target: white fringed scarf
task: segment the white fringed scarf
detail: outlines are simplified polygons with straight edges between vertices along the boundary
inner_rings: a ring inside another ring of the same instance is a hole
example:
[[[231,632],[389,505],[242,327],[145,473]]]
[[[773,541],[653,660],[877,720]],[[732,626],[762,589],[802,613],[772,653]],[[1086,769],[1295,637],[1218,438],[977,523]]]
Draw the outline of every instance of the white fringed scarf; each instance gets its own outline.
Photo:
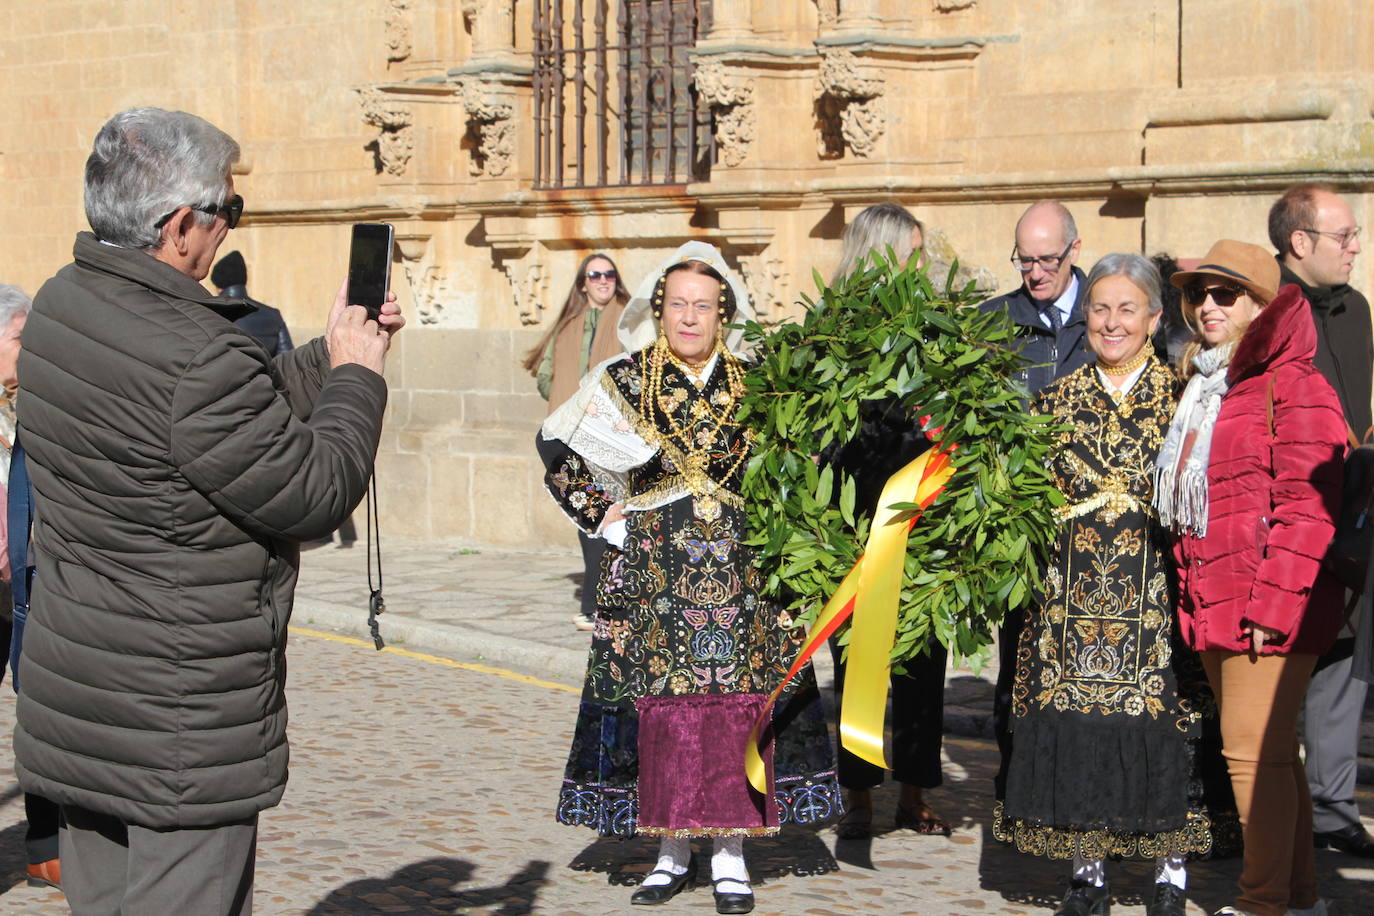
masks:
[[[1234,348],[1234,342],[1200,352],[1191,361],[1196,370],[1185,389],[1156,462],[1156,480],[1154,500],[1162,524],[1176,531],[1186,531],[1198,537],[1206,536],[1209,511],[1207,474],[1212,436],[1223,396],[1228,389],[1227,371]],[[1184,453],[1185,446],[1191,439],[1191,447]]]

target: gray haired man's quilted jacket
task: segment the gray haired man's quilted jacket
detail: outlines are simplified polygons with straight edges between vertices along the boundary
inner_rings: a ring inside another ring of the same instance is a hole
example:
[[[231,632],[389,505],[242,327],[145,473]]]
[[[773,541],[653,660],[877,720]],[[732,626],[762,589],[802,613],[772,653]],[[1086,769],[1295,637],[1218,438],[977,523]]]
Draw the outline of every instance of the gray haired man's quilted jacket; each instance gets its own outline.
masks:
[[[360,501],[372,470],[386,399],[386,384],[379,375],[353,363],[331,370],[322,339],[271,360],[256,339],[229,323],[245,309],[241,302],[214,298],[195,281],[142,252],[116,248],[81,233],[71,263],[40,289],[23,336],[19,423],[35,493],[34,584],[25,639],[15,744],[16,768],[24,790],[153,828],[208,826],[240,820],[280,801],[287,775],[285,649],[301,540],[328,535]]]

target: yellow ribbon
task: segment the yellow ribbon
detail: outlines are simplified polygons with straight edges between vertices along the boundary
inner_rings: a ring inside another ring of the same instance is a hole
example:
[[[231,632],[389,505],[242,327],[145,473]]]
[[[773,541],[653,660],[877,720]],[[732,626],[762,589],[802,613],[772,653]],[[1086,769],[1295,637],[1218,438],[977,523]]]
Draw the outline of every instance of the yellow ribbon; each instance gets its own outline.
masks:
[[[922,512],[938,497],[953,472],[948,449],[931,449],[898,471],[885,483],[864,552],[822,610],[785,678],[775,688],[757,719],[745,748],[746,775],[754,789],[766,796],[772,780],[758,747],[775,703],[784,688],[834,632],[852,615],[853,619],[840,728],[842,746],[864,759],[887,769],[883,748],[884,725],[891,652],[894,643],[907,537]],[[899,500],[917,503],[921,508],[905,525],[894,521],[900,511],[886,508]]]
[[[907,501],[927,506],[943,488],[953,470],[946,457],[939,468],[926,473],[933,451],[928,451],[890,477],[883,488],[864,553],[858,564],[860,572],[851,627],[840,727],[841,746],[878,767],[888,768],[884,753],[884,721],[890,678],[890,660],[896,632],[907,539],[912,525],[895,522],[901,511],[889,508],[894,502]]]

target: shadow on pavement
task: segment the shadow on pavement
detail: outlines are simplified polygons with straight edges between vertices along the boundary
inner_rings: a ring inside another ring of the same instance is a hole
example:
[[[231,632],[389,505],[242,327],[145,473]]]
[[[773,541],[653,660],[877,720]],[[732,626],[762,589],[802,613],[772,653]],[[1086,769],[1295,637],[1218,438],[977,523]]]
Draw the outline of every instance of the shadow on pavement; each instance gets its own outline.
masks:
[[[26,868],[27,860],[24,842],[27,825],[24,819],[0,830],[0,895],[5,894],[26,880]],[[20,794],[17,785],[11,793],[6,793],[5,800],[8,801]]]
[[[816,829],[788,826],[775,836],[746,838],[744,846],[746,860],[753,883],[758,884],[791,876],[807,876],[824,874],[838,869],[838,864]],[[630,839],[599,838],[581,851],[568,865],[571,870],[606,874],[608,885],[628,887],[637,885],[652,868],[657,859],[658,839],[649,837],[637,837]],[[695,839],[693,845],[699,868],[698,883],[709,883],[709,861],[712,844],[709,839]]]
[[[411,863],[397,870],[387,877],[355,881],[336,889],[311,909],[306,916],[345,916],[390,913],[424,916],[465,913],[476,907],[499,907],[490,911],[495,916],[527,916],[535,912],[535,900],[541,888],[547,884],[550,863],[533,859],[503,884],[479,889],[459,890],[459,886],[472,880],[476,866],[464,860],[437,857]]]

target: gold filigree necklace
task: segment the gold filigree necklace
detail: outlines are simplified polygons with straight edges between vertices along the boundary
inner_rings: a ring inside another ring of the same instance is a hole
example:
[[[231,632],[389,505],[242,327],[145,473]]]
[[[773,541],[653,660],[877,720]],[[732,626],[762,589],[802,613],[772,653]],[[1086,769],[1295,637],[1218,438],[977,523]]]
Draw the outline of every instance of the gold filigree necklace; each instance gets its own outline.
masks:
[[[672,397],[663,387],[663,371],[667,364],[672,363],[700,390],[705,388],[705,380],[696,372],[672,352],[665,338],[660,336],[641,363],[640,416],[647,428],[645,438],[658,446],[670,441],[681,450],[683,467],[679,468],[685,488],[693,495],[694,515],[705,520],[714,520],[721,515],[721,505],[715,493],[723,487],[709,473],[711,447],[721,438],[725,427],[731,423],[735,402],[744,393],[743,368],[739,361],[718,342],[716,352],[724,362],[726,385],[714,395],[721,411],[715,409],[703,392],[691,408],[691,422],[685,428],[676,415],[687,396]],[[720,481],[728,480],[749,455],[747,446],[719,476]],[[652,420],[654,405],[663,414],[669,431],[665,435]],[[710,425],[694,434],[691,429],[704,422]],[[745,431],[746,442],[753,438]]]

